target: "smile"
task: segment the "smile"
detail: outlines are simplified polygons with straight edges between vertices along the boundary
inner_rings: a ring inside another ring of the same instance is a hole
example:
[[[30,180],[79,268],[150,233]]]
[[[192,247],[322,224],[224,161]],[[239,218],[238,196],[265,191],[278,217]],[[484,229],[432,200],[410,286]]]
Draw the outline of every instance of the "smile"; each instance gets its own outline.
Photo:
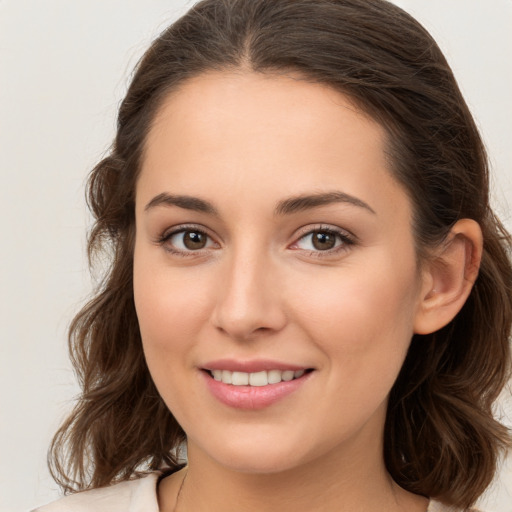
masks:
[[[203,381],[206,387],[215,398],[223,404],[235,409],[252,410],[259,410],[270,406],[295,393],[309,382],[315,372],[313,368],[290,367],[281,369],[275,369],[276,364],[258,362],[246,363],[226,363],[216,362],[212,368],[204,367],[199,374],[203,376]],[[230,371],[223,368],[231,366]],[[254,371],[241,371],[245,369]],[[266,370],[261,368],[267,366]]]
[[[216,381],[235,386],[251,386],[260,387],[269,385],[278,384],[281,382],[288,382],[303,376],[306,370],[280,370],[276,369],[249,373],[248,372],[234,371],[216,369],[214,370],[209,370],[210,374]]]

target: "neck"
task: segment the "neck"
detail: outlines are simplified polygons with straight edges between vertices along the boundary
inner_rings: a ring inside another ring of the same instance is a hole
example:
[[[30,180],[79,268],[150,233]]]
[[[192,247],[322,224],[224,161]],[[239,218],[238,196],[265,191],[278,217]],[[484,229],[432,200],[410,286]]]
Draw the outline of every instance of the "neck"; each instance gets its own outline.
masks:
[[[258,474],[234,471],[218,464],[193,446],[189,446],[189,464],[184,475],[175,475],[174,485],[167,487],[168,495],[165,503],[173,504],[170,508],[161,507],[161,512],[222,512],[277,510],[284,512],[304,512],[314,510],[320,512],[336,510],[340,512],[424,512],[427,507],[427,499],[406,492],[394,483],[385,469],[382,458],[369,459],[365,454],[369,451],[353,452],[341,461],[339,455],[333,452],[292,469],[272,473]],[[181,487],[180,496],[175,508],[176,497]],[[161,494],[166,492],[162,485]]]

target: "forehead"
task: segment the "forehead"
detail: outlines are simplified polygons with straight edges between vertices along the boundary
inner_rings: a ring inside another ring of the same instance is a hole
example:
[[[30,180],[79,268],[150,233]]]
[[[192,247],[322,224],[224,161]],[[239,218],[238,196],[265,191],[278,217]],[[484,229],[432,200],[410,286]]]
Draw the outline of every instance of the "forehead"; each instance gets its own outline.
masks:
[[[383,192],[399,187],[389,171],[385,130],[354,105],[350,99],[326,85],[309,82],[299,77],[250,73],[215,73],[211,72],[191,79],[167,97],[158,111],[148,136],[137,194],[149,198],[172,188],[184,194],[207,195],[227,188],[242,201],[257,196],[278,199],[277,194],[288,195],[342,188],[344,192],[360,197],[363,201],[380,201]]]
[[[152,125],[148,139],[152,142],[160,136],[180,135],[183,140],[188,133],[198,147],[219,147],[218,142],[228,135],[233,143],[243,143],[252,137],[268,137],[280,142],[291,136],[299,141],[305,137],[312,143],[322,141],[327,145],[343,125],[344,131],[342,135],[349,144],[361,142],[361,132],[364,131],[366,141],[382,146],[385,139],[384,130],[357,107],[349,98],[325,84],[310,82],[299,76],[241,72],[207,72],[187,81],[169,95],[159,109]]]

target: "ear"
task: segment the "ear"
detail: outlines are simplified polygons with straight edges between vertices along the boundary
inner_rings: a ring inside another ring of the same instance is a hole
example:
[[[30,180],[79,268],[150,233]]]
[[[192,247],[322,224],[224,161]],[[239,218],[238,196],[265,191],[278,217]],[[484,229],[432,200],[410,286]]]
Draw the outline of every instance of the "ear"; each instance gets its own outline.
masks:
[[[441,246],[424,265],[422,287],[414,324],[414,334],[429,334],[440,329],[449,323],[462,308],[469,295],[478,275],[483,247],[483,239],[480,226],[476,221],[469,219],[461,219],[453,226],[446,240]]]

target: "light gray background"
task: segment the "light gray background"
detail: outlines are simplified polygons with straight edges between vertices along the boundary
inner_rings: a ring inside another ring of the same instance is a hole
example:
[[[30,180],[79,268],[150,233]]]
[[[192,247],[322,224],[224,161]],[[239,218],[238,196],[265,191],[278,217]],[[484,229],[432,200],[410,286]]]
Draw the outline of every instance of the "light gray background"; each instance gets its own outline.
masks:
[[[0,512],[22,511],[59,497],[56,486],[49,478],[45,461],[49,439],[70,407],[77,389],[66,351],[66,328],[91,287],[85,257],[85,231],[90,222],[83,199],[83,185],[87,172],[101,158],[114,133],[115,113],[133,66],[152,38],[194,2],[181,0],[0,0],[0,236],[1,244],[0,287]],[[512,94],[512,0],[395,0],[429,28],[448,57],[486,140],[495,172],[494,197],[496,208],[512,229],[509,199],[512,195]],[[512,463],[508,463],[482,506],[492,512],[512,512]],[[501,408],[512,424],[512,405],[504,399]]]

